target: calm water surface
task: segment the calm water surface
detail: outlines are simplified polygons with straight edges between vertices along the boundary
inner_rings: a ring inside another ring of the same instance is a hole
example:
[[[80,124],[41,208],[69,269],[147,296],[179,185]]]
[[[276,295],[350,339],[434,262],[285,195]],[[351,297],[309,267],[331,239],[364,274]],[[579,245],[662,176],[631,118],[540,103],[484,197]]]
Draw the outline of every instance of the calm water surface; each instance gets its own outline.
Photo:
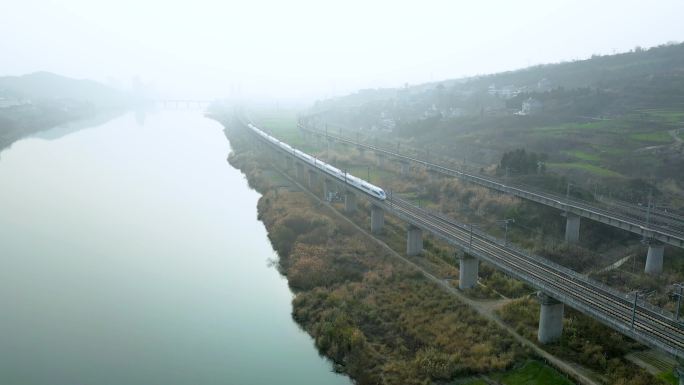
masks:
[[[175,384],[350,384],[348,378],[331,373],[331,364],[317,355],[312,339],[291,320],[291,294],[285,281],[267,261],[276,257],[266,237],[265,227],[256,219],[257,193],[249,189],[242,175],[224,161],[230,149],[219,124],[192,112],[161,112],[142,120],[131,114],[79,131],[22,140],[0,153],[0,384],[80,385]]]

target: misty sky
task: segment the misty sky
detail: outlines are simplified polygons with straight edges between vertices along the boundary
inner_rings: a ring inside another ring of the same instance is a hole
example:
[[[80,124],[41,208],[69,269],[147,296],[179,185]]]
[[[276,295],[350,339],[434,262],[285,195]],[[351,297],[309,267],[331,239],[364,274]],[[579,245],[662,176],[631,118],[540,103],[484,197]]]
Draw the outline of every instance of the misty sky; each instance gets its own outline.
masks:
[[[604,54],[684,40],[684,0],[632,1],[358,1],[254,0],[237,2],[208,0],[164,1],[125,0],[108,1],[86,0],[6,0],[0,7],[0,75],[17,75],[41,70],[107,82],[117,81],[125,87],[135,75],[168,97],[215,97],[236,95],[275,98],[311,98],[351,92],[360,88],[387,87],[515,69],[535,64],[585,58],[595,53]]]

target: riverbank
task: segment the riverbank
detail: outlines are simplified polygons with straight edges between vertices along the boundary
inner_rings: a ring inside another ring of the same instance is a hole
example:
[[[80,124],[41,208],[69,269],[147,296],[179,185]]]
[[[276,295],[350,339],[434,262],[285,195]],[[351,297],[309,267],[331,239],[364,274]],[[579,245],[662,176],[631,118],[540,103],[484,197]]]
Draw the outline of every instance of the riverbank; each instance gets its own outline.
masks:
[[[458,260],[452,248],[429,236],[424,239],[424,250],[420,257],[404,257],[405,239],[405,224],[391,216],[385,218],[385,226],[382,234],[374,235],[367,234],[368,214],[369,207],[365,201],[359,202],[359,210],[353,214],[342,213],[343,205],[336,203],[329,205],[320,201],[321,187],[319,182],[313,189],[312,199],[317,202],[317,211],[323,206],[335,211],[338,217],[356,226],[358,235],[365,234],[370,241],[379,243],[399,260],[412,265],[444,291],[477,310],[479,314],[496,322],[514,338],[530,348],[534,353],[579,382],[587,384],[640,385],[663,383],[660,375],[655,376],[630,362],[624,355],[628,351],[642,351],[643,347],[589,317],[567,308],[563,336],[559,342],[549,345],[537,344],[536,333],[539,308],[538,303],[527,298],[533,289],[496,271],[485,263],[481,264],[479,286],[466,291],[448,290],[458,286]],[[519,216],[541,216],[529,207],[515,207],[517,202],[502,202],[501,197],[493,196],[470,186],[463,186],[456,181],[430,178],[418,169],[406,175],[390,165],[365,167],[374,161],[358,154],[358,161],[349,160],[355,155],[346,148],[327,148],[314,140],[308,140],[297,134],[296,115],[283,117],[284,113],[261,113],[257,119],[258,123],[278,136],[318,157],[360,175],[366,175],[371,180],[398,193],[405,190],[405,199],[413,199],[460,218],[464,215],[460,207],[474,204],[479,207],[468,220],[482,220],[488,216],[501,217],[502,213],[489,214],[490,209],[509,212],[513,208]],[[248,175],[253,171],[268,182],[261,187],[268,189],[286,183],[273,170],[281,165],[268,165],[268,160],[259,158],[253,143],[246,143],[242,152],[241,146],[235,146],[236,155],[255,157],[257,161],[253,169],[245,171]],[[526,245],[530,242],[529,235],[515,230],[513,239]],[[576,254],[578,250],[554,247],[553,252],[565,257]],[[556,384],[543,379],[535,379],[526,385]],[[488,372],[484,375],[494,381],[499,373]],[[287,190],[276,188],[282,196]],[[429,194],[437,194],[432,199]]]
[[[25,137],[61,126],[88,127],[103,123],[125,112],[124,107],[117,109],[99,109],[89,105],[67,108],[58,104],[52,105],[40,105],[28,104],[14,107],[0,109],[0,146],[0,151],[11,146],[15,142]]]
[[[336,369],[345,372],[360,384],[388,383],[415,384],[442,382],[485,375],[490,378],[500,377],[502,371],[522,365],[534,354],[505,330],[444,290],[414,267],[392,256],[393,251],[384,248],[360,234],[351,221],[342,221],[330,209],[314,200],[277,174],[252,148],[240,131],[227,128],[226,133],[234,150],[228,161],[246,175],[249,184],[263,194],[258,204],[259,216],[266,226],[272,243],[280,256],[278,267],[287,278],[296,295],[293,301],[293,318],[314,337],[319,351],[334,361]],[[550,368],[553,374],[551,382],[540,379],[536,384],[560,384],[568,380]],[[273,189],[274,184],[283,187]]]
[[[267,263],[277,258],[263,225],[254,213],[260,195],[244,183],[244,175],[224,162],[230,148],[219,123],[205,118],[197,111],[177,110],[152,113],[143,120],[132,112],[106,122],[66,133],[61,126],[19,141],[1,153],[0,159],[0,206],[0,242],[3,246],[3,267],[0,272],[0,305],[3,311],[0,351],[0,384],[29,385],[62,384],[116,385],[121,384],[158,384],[351,385],[348,377],[330,372],[330,361],[316,353],[310,336],[290,317],[292,295],[285,279]]]

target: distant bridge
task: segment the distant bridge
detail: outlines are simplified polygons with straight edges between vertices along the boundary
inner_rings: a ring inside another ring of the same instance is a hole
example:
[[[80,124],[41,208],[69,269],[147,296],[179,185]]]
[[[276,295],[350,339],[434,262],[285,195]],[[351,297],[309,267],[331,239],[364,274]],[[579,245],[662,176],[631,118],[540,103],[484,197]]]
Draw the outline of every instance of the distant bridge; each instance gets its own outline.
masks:
[[[214,100],[188,99],[161,99],[154,102],[162,108],[169,109],[206,109]]]

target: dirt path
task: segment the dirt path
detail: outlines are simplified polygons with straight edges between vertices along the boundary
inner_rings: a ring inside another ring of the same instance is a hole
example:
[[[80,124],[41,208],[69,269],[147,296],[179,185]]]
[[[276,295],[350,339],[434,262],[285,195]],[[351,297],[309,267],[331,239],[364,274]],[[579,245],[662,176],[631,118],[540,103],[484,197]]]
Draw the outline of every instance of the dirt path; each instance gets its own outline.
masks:
[[[533,342],[519,334],[510,326],[505,323],[495,314],[495,310],[507,300],[495,301],[476,301],[466,296],[456,288],[452,287],[448,280],[440,279],[427,271],[406,257],[398,253],[383,242],[375,237],[368,231],[358,225],[327,202],[321,199],[285,173],[280,173],[315,200],[329,209],[337,216],[348,223],[371,240],[379,245],[391,255],[418,270],[428,279],[450,294],[469,306],[486,319],[493,322],[506,331],[519,343],[531,349],[540,357],[581,384],[588,385],[601,385],[607,381],[598,381],[594,379],[598,374],[578,365],[566,361],[547,352]]]
[[[628,261],[633,258],[636,258],[636,255],[632,254],[629,254],[610,265],[609,265],[596,271],[596,273],[603,273],[609,271],[614,270],[622,266],[623,265]]]

